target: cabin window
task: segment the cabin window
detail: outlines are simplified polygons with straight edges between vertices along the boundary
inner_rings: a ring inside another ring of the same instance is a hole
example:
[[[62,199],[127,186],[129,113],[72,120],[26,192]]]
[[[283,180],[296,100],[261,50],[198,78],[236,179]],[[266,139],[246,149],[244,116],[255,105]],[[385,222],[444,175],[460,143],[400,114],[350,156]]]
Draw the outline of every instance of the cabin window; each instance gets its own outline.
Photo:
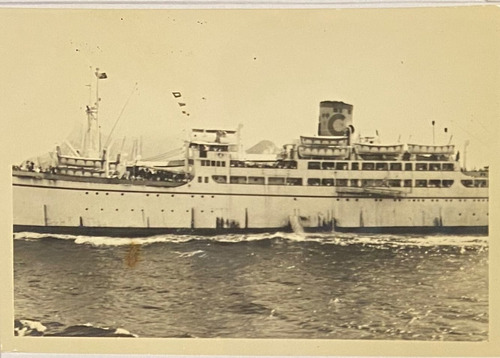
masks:
[[[462,185],[466,187],[473,187],[474,185],[474,184],[473,180],[461,180]]]
[[[221,166],[224,167],[226,166],[226,162],[224,160],[222,163],[221,161]]]
[[[412,187],[412,180],[410,179],[408,180],[404,180],[403,184],[405,188],[406,187]]]
[[[485,180],[475,180],[474,182],[474,186],[477,187],[488,187],[488,182]]]
[[[419,171],[426,171],[427,169],[427,163],[417,163],[416,166],[416,170]]]
[[[248,180],[248,184],[261,184],[261,185],[265,184],[265,180],[264,177],[249,177]]]
[[[344,162],[338,162],[336,165],[336,169],[339,170],[347,170],[348,168],[348,163]]]
[[[322,169],[327,170],[334,170],[335,168],[335,163],[333,162],[323,162],[322,165]]]
[[[286,181],[286,185],[289,185],[298,186],[302,185],[302,178],[287,178]]]
[[[308,169],[321,169],[320,162],[308,162]]]
[[[442,182],[442,186],[446,188],[448,188],[452,186],[454,182],[453,180],[443,180]]]
[[[348,180],[346,179],[337,179],[336,182],[336,186],[343,187],[347,187],[348,185]]]
[[[411,171],[413,170],[412,165],[412,163],[405,163],[405,171]]]
[[[321,180],[318,178],[309,178],[307,182],[307,185],[312,186],[319,186],[321,184]]]
[[[388,170],[388,163],[376,163],[376,170]]]
[[[334,184],[334,179],[329,178],[327,179],[322,179],[322,185],[325,186],[333,186]]]
[[[230,179],[230,183],[233,184],[246,184],[247,182],[247,178],[244,176],[231,176]]]
[[[351,164],[351,169],[354,170],[359,170],[359,164],[358,162],[354,162],[352,163]]]
[[[285,181],[283,177],[269,177],[268,180],[268,184],[271,185],[284,185]]]
[[[209,178],[207,177],[206,176],[204,182],[207,183],[209,182]]]
[[[198,183],[202,183],[202,177],[198,177]]]
[[[353,187],[359,187],[359,180],[357,179],[351,179],[350,182],[350,186]]]
[[[374,170],[375,168],[375,164],[373,163],[362,163],[362,169],[365,170]]]
[[[415,182],[415,186],[418,187],[427,187],[427,180],[416,180]]]
[[[387,180],[387,185],[390,187],[401,187],[401,180]]]
[[[215,175],[211,177],[213,178],[212,179],[217,183],[225,183],[227,182],[227,178],[228,177],[219,175]]]
[[[440,171],[441,169],[441,165],[438,163],[430,163],[429,166],[429,170],[432,171]]]
[[[390,163],[390,170],[393,171],[401,171],[402,169],[402,163]]]
[[[443,163],[442,168],[443,171],[453,171],[454,169],[454,164],[452,163]]]
[[[431,187],[440,188],[441,186],[441,180],[429,180],[429,182],[428,186]]]

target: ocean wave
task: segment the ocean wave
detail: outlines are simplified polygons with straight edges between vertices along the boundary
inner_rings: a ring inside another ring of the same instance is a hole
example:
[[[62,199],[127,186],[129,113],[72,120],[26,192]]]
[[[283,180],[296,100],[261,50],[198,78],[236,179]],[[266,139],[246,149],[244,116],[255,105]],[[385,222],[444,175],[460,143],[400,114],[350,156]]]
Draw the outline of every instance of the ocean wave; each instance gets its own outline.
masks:
[[[77,337],[132,337],[136,338],[139,336],[121,328],[114,328],[94,326],[91,323],[79,324],[66,327],[63,324],[55,322],[49,323],[43,323],[39,321],[30,319],[16,319],[14,323],[14,336],[54,336]]]
[[[149,245],[163,243],[183,243],[193,241],[205,241],[236,244],[246,242],[273,241],[281,241],[293,243],[315,243],[323,245],[337,245],[341,246],[360,245],[379,248],[402,247],[424,247],[447,246],[466,248],[477,248],[486,249],[488,245],[488,236],[436,235],[392,235],[376,234],[372,235],[364,234],[332,233],[291,233],[283,232],[252,234],[229,234],[208,236],[171,234],[167,235],[158,235],[147,237],[120,237],[44,234],[28,232],[14,233],[14,240],[28,240],[26,241],[49,239],[68,240],[81,245],[89,245],[97,247],[110,246]]]

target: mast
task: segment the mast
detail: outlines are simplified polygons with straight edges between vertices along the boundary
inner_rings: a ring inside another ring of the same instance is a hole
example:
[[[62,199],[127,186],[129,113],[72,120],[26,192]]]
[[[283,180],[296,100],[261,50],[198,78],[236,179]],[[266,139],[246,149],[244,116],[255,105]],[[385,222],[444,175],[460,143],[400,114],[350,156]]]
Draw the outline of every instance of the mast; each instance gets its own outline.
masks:
[[[82,156],[91,158],[95,158],[99,157],[102,150],[100,130],[98,118],[99,105],[100,101],[99,92],[99,81],[107,78],[106,73],[98,71],[100,70],[97,67],[95,72],[96,80],[96,99],[93,105],[86,105],[87,123],[87,127],[84,136],[82,151]]]

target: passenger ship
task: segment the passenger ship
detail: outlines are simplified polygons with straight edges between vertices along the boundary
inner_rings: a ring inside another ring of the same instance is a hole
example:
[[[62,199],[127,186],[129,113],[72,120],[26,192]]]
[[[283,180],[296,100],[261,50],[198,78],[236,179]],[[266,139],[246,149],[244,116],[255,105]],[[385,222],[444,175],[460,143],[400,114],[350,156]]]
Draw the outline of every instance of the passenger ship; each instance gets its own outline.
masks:
[[[355,140],[352,118],[353,106],[339,101],[325,101],[320,103],[318,134],[314,136],[303,136],[294,144],[285,145],[281,153],[271,160],[251,160],[242,155],[238,130],[192,129],[190,140],[186,141],[184,160],[174,163],[121,162],[120,156],[111,160],[105,150],[101,151],[97,142],[97,101],[94,107],[87,107],[88,125],[84,150],[67,155],[57,149],[57,166],[47,169],[13,167],[14,230],[50,233],[138,236],[168,233],[196,233],[253,232],[278,230],[396,232],[488,232],[488,170],[468,172],[460,168],[454,145],[378,144],[367,138]]]

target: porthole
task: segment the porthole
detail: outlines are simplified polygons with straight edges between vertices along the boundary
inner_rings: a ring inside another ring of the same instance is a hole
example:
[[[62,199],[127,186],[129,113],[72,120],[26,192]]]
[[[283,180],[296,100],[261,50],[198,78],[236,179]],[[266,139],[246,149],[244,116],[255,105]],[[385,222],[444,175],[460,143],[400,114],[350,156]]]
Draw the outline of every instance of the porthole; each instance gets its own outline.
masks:
[[[124,196],[124,193],[121,193],[121,196]]]
[[[472,216],[475,216],[477,214],[473,213]]]
[[[99,193],[97,192],[94,194],[99,195]]]
[[[118,207],[117,209],[116,207],[115,211],[119,211]]]
[[[90,194],[88,193],[90,192],[85,192],[86,195]]]
[[[90,209],[86,208],[84,209],[87,211]]]
[[[214,198],[213,194],[211,197],[212,198]]]
[[[135,209],[131,209],[132,213],[134,210]]]
[[[204,198],[204,195],[201,195],[201,198]]]
[[[103,211],[105,209],[102,208],[99,210]]]
[[[147,194],[145,195],[148,197],[151,195]]]
[[[205,212],[203,211],[205,210],[201,210],[201,213]]]
[[[161,212],[164,212],[164,209],[161,209]]]
[[[171,196],[172,197],[174,197],[173,193]]]
[[[110,194],[106,192],[105,195],[109,195]]]
[[[194,195],[191,195],[191,198],[194,198]]]
[[[173,208],[171,211],[172,212],[174,212]]]
[[[155,195],[158,197],[161,195],[159,194]]]

